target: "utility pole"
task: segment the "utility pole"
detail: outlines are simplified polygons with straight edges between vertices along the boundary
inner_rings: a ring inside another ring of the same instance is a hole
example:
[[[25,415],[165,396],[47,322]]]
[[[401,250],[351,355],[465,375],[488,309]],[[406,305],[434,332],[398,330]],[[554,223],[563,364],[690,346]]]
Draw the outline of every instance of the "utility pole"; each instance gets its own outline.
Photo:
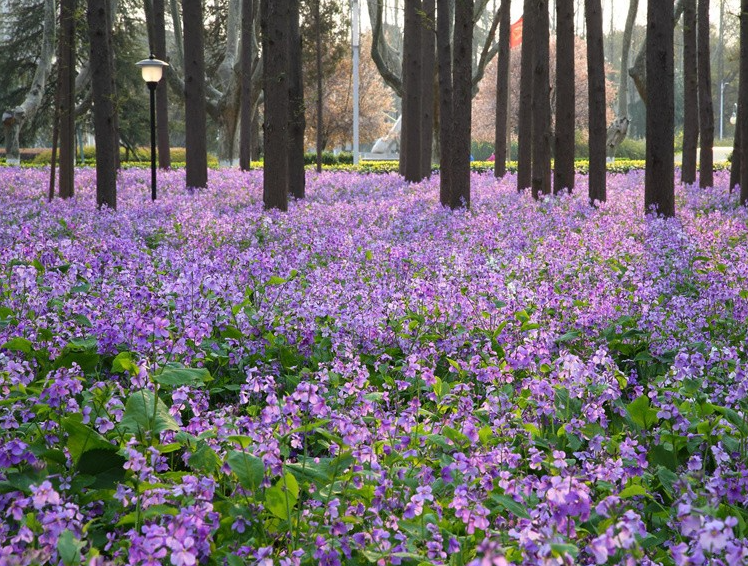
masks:
[[[352,40],[353,62],[353,164],[358,165],[360,156],[359,155],[359,69],[360,43],[359,20],[360,15],[359,6],[359,0],[351,0],[352,18]]]

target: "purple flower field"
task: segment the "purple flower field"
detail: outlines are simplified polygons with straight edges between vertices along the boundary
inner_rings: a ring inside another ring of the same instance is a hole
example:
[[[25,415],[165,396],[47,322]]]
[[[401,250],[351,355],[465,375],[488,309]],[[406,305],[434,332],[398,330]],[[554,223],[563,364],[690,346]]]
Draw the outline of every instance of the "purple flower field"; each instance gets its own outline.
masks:
[[[643,171],[608,176],[608,203],[595,210],[586,205],[586,178],[578,177],[577,194],[538,202],[516,193],[514,177],[473,176],[472,210],[452,212],[438,205],[438,179],[410,186],[394,175],[307,172],[307,200],[292,203],[287,215],[261,209],[261,172],[212,171],[207,191],[186,194],[183,171],[160,173],[158,202],[149,201],[149,171],[131,169],[120,174],[118,211],[95,211],[94,170],[78,170],[76,199],[45,203],[48,170],[0,169],[0,564],[274,565],[397,565],[748,564],[748,213],[726,189],[728,172],[717,172],[715,189],[678,188],[676,219],[643,218]]]

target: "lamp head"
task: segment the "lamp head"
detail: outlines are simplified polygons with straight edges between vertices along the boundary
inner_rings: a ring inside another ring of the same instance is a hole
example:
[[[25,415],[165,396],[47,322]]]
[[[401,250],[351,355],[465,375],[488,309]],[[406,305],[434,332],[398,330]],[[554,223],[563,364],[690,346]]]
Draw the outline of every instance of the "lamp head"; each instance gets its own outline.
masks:
[[[140,67],[144,81],[149,84],[154,83],[158,83],[162,77],[164,68],[169,66],[168,63],[155,58],[152,53],[149,58],[140,61],[136,63],[136,66]]]

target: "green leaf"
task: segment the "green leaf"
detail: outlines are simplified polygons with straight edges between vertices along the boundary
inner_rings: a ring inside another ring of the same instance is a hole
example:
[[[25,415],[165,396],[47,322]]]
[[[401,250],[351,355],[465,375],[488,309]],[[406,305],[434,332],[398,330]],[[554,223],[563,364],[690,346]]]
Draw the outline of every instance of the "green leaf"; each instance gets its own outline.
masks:
[[[167,430],[179,431],[179,425],[169,413],[166,405],[150,390],[142,389],[131,394],[126,401],[125,412],[119,427],[125,430],[137,434],[150,431],[157,434]]]
[[[648,429],[658,421],[657,414],[658,411],[650,406],[650,400],[646,395],[642,395],[626,406],[626,410],[636,424],[645,429]]]
[[[674,484],[679,478],[674,472],[667,468],[660,465],[657,471],[657,475],[663,487],[668,495],[673,496],[674,492]]]
[[[115,445],[108,449],[98,448],[87,450],[81,454],[78,464],[77,470],[80,474],[92,476],[94,480],[91,485],[94,489],[114,489],[118,483],[124,479],[125,475],[124,465],[127,461],[124,457],[117,453]]]
[[[28,354],[32,352],[32,342],[25,338],[21,337],[15,337],[8,341],[3,344],[0,348],[13,351],[19,351]]]
[[[265,491],[265,508],[278,518],[284,520],[288,520],[290,511],[295,506],[298,499],[299,488],[295,478],[292,474],[288,473],[273,486]]]
[[[66,528],[59,536],[57,544],[57,551],[62,561],[65,566],[73,566],[81,563],[81,551],[85,544],[85,543],[76,538],[73,532]]]
[[[271,276],[267,283],[268,286],[274,286],[283,284],[287,282],[287,281],[288,280],[278,276]]]
[[[169,515],[174,516],[178,513],[177,509],[171,506],[163,504],[154,505],[139,511],[134,511],[124,516],[117,522],[117,526],[122,526],[134,524],[139,520],[141,523],[147,520],[159,517],[163,515]]]
[[[239,451],[231,451],[227,458],[227,462],[233,472],[237,477],[242,487],[254,491],[258,490],[264,478],[265,468],[262,459],[248,453]]]
[[[714,405],[714,410],[721,415],[741,433],[744,437],[748,435],[748,423],[745,418],[740,416],[735,410],[725,407]]]
[[[531,518],[529,514],[523,505],[519,503],[509,496],[501,494],[492,493],[490,496],[491,500],[497,503],[498,507],[508,511],[520,518],[529,519]]]
[[[74,462],[77,463],[84,452],[95,449],[110,450],[116,450],[116,447],[109,443],[105,438],[92,428],[87,425],[82,423],[82,416],[78,413],[62,420],[62,426],[67,434],[67,440],[66,445]]]
[[[194,387],[203,385],[212,380],[210,372],[204,368],[188,368],[173,366],[167,366],[161,372],[154,376],[154,381],[162,385],[173,387],[188,386]]]
[[[197,448],[189,458],[188,463],[194,470],[208,474],[212,474],[220,468],[221,464],[221,460],[213,449],[204,441],[200,441]]]
[[[228,326],[220,332],[220,336],[225,339],[229,339],[242,340],[243,336],[242,332],[234,326]]]
[[[126,372],[131,376],[137,376],[139,373],[139,368],[133,358],[132,352],[126,351],[118,354],[114,359],[112,363],[112,373],[122,373]]]
[[[622,490],[618,495],[622,499],[630,498],[637,496],[647,496],[647,491],[643,486],[636,484],[631,484]]]
[[[84,373],[89,373],[95,370],[99,362],[98,347],[98,342],[96,338],[91,337],[87,338],[76,338],[71,340],[64,348],[52,366],[56,369],[63,367],[71,368],[74,363],[78,365]]]
[[[569,555],[576,559],[579,552],[579,550],[577,546],[573,544],[563,543],[551,543],[550,546],[552,551],[554,555],[560,557],[565,555]]]

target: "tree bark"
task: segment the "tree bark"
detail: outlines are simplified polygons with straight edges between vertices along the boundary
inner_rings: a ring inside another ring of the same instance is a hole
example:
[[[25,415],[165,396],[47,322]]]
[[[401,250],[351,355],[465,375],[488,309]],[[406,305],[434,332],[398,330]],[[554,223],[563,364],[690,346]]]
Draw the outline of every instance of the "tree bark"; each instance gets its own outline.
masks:
[[[451,206],[452,198],[451,170],[452,160],[452,133],[451,128],[453,120],[452,48],[450,34],[452,23],[449,0],[437,0],[437,41],[439,96],[439,134],[440,156],[440,201],[443,206]]]
[[[472,49],[474,24],[473,20],[474,0],[457,0],[455,7],[454,40],[452,71],[453,99],[451,165],[450,169],[451,181],[451,198],[450,207],[454,209],[462,206],[470,208],[470,157],[471,151]]]
[[[206,98],[202,0],[183,0],[184,51],[185,63],[185,125],[186,165],[186,184],[188,188],[207,188]]]
[[[630,52],[634,27],[639,4],[639,0],[630,0],[629,8],[624,29],[620,72],[620,80],[618,104],[618,118],[628,118],[628,83],[629,79],[628,70]]]
[[[551,135],[550,85],[549,78],[549,11],[548,0],[534,0],[535,14],[533,91],[532,102],[532,177],[531,181],[533,198],[539,199],[541,194],[545,195],[551,193],[550,139]]]
[[[417,182],[422,179],[421,154],[421,94],[422,79],[421,75],[422,61],[421,41],[422,37],[419,14],[422,10],[421,0],[405,0],[404,8],[403,71],[402,69],[403,85],[400,162],[400,173],[408,182]]]
[[[739,110],[736,119],[735,131],[733,143],[733,148],[731,160],[731,165],[729,185],[729,190],[731,193],[733,189],[740,184],[741,152],[740,128],[741,120]]]
[[[700,144],[700,150],[699,171],[700,187],[704,188],[713,186],[713,155],[714,133],[714,116],[712,94],[710,52],[709,0],[699,0],[698,5],[698,85]]]
[[[156,93],[157,133],[159,168],[164,169],[169,169],[171,165],[169,131],[168,102],[168,86],[167,81],[162,79],[157,86]],[[153,0],[154,32],[154,56],[162,61],[167,61],[166,44],[165,11],[164,0]]]
[[[645,213],[650,212],[655,206],[657,213],[670,217],[675,215],[674,188],[674,57],[673,43],[674,37],[673,8],[670,2],[661,2],[649,1],[648,5],[647,18],[646,77],[648,100],[647,104],[646,133],[645,206]]]
[[[421,141],[420,145],[421,153],[421,178],[431,177],[434,122],[434,98],[436,62],[435,43],[435,0],[422,0],[423,15],[420,19],[422,60],[421,73],[421,117],[420,121]]]
[[[499,27],[499,49],[497,67],[496,100],[496,113],[494,151],[494,176],[501,179],[506,173],[506,164],[508,157],[508,147],[507,140],[509,105],[509,76],[511,52],[510,47],[511,7],[511,0],[502,0],[500,8],[502,12]]]
[[[533,83],[534,17],[523,17],[523,27],[521,53],[521,63],[520,94],[518,124],[518,147],[517,186],[519,192],[530,187],[532,183],[532,115]],[[527,15],[534,14],[533,0],[524,0],[524,9],[523,13]]]
[[[740,181],[741,190],[740,201],[743,206],[748,205],[748,159],[744,148],[748,145],[748,110],[748,0],[741,0],[740,27],[740,67],[739,98],[738,121],[739,135],[736,131],[736,145],[738,150],[737,155],[733,154],[733,161],[737,158],[739,159]]]
[[[254,0],[243,0],[242,9],[241,52],[240,56],[242,73],[241,77],[240,144],[239,163],[241,171],[247,171],[251,169],[251,133],[252,111],[251,95],[252,91],[252,65],[253,61],[252,40],[254,17]]]
[[[60,6],[60,53],[58,61],[59,74],[58,85],[60,92],[60,105],[59,109],[60,123],[60,170],[59,197],[68,198],[74,196],[74,166],[75,128],[74,124],[75,116],[75,22],[76,0],[62,0]]]
[[[290,0],[289,37],[289,102],[290,106],[289,123],[290,142],[289,147],[289,192],[293,197],[300,199],[305,197],[304,141],[305,127],[305,110],[303,86],[302,53],[302,40],[299,28],[299,0]]]
[[[699,131],[698,78],[696,0],[685,0],[684,4],[683,43],[684,89],[684,121],[681,182],[685,184],[694,184],[696,177],[696,168]]]
[[[588,97],[589,105],[589,168],[588,179],[590,204],[595,205],[596,202],[604,202],[606,198],[606,114],[604,54],[602,8],[600,0],[585,0],[585,4],[587,35]]]
[[[323,134],[323,85],[322,76],[323,72],[322,59],[322,44],[321,23],[320,6],[321,0],[315,0],[315,24],[316,46],[316,61],[317,111],[316,138],[316,171],[321,174],[322,168]]]
[[[288,36],[289,0],[261,0],[261,20],[264,64],[263,81],[265,107],[264,138],[263,202],[266,209],[275,208],[285,212],[288,207],[289,168],[288,163],[289,131],[289,41]]]
[[[90,57],[92,77],[94,126],[96,145],[96,192],[97,206],[116,209],[117,199],[117,190],[116,186],[117,170],[118,137],[115,107],[116,92],[114,91],[113,70],[113,56],[110,39],[111,29],[109,24],[111,20],[108,13],[109,3],[98,0],[87,0],[87,18],[90,47]]]
[[[554,193],[558,193],[565,189],[572,193],[574,188],[575,178],[574,160],[575,156],[575,71],[574,48],[575,35],[574,30],[574,11],[573,0],[557,0],[556,5],[557,15],[556,68],[556,120],[555,143]]]

